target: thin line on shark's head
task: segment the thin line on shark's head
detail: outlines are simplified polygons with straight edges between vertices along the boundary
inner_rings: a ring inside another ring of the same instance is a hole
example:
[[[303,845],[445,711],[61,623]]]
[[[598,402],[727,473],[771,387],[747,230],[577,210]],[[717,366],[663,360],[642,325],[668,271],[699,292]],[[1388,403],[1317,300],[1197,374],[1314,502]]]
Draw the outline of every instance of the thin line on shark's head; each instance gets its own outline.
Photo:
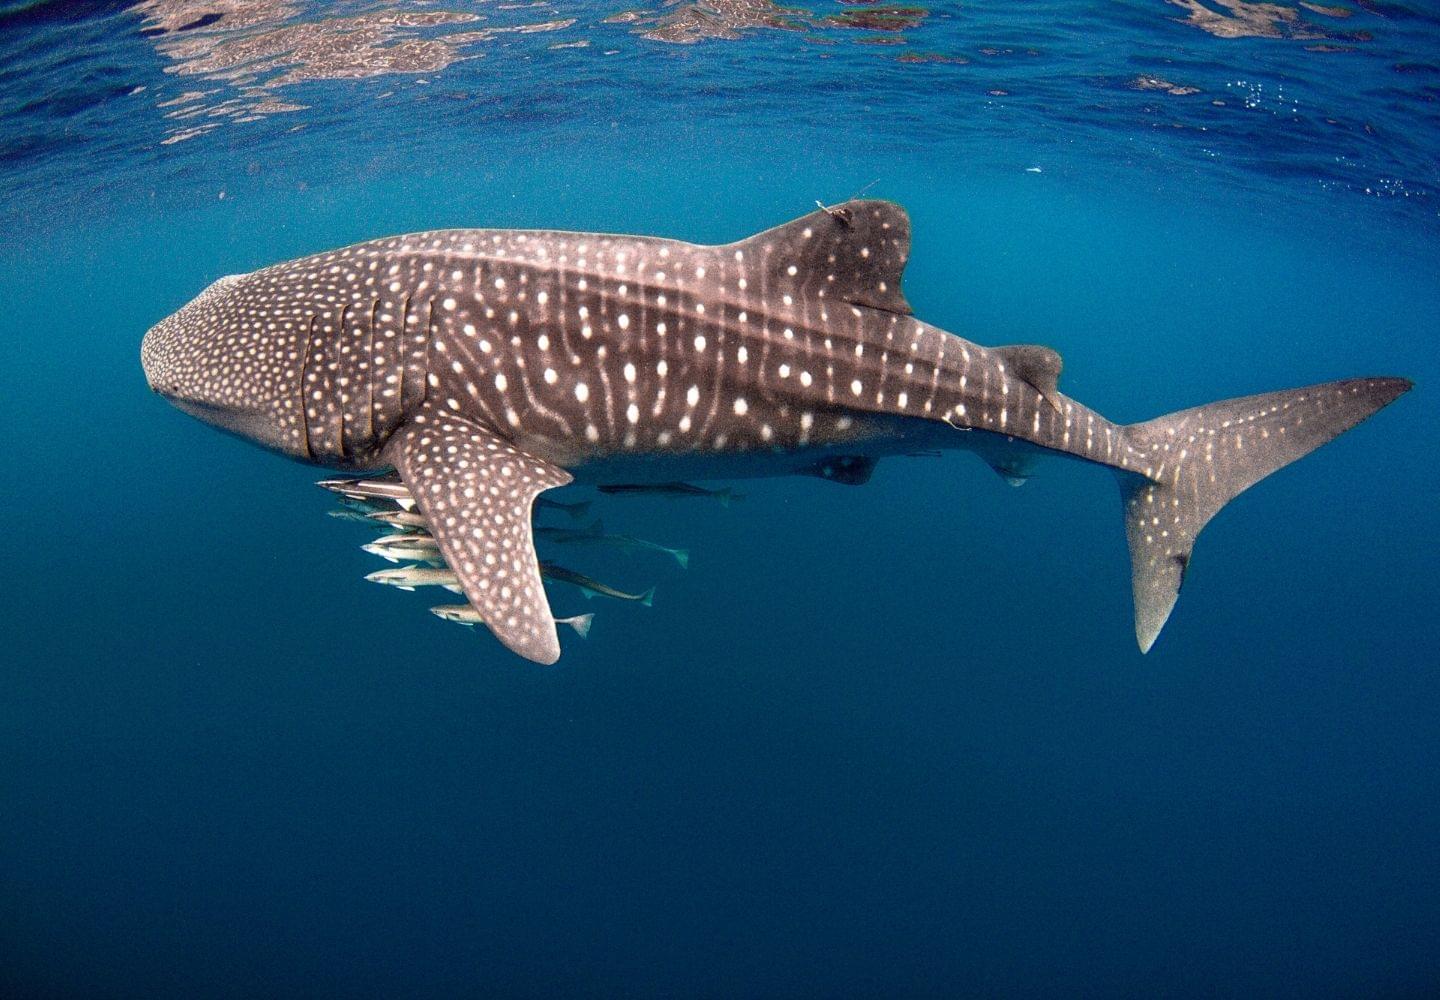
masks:
[[[862,199],[875,185],[879,183],[880,178],[876,177],[864,185],[850,196],[850,201],[854,201]]]

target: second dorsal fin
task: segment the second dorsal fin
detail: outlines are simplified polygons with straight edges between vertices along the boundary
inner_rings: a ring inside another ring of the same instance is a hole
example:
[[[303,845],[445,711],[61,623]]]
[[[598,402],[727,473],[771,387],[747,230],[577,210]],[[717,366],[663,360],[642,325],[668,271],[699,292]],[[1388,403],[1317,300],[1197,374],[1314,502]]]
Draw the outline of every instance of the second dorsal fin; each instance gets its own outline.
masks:
[[[912,311],[902,292],[900,283],[910,250],[910,222],[903,208],[893,203],[875,200],[857,200],[822,208],[810,214],[731,245],[749,269],[762,273],[762,289],[751,288],[752,293],[821,298],[908,315]]]
[[[1031,386],[1057,410],[1061,410],[1059,398],[1058,382],[1063,360],[1053,349],[1039,345],[1021,344],[990,349],[993,353],[1002,357],[1009,372]]]

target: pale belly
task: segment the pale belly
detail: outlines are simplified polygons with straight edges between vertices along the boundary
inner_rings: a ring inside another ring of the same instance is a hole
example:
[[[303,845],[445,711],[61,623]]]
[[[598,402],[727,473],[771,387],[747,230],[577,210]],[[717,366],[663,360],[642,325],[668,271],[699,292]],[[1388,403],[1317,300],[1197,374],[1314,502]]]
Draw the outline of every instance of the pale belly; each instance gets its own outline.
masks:
[[[907,418],[885,418],[868,421],[868,434],[851,440],[801,448],[614,454],[566,466],[578,484],[651,484],[684,481],[718,481],[798,475],[822,475],[818,470],[831,460],[846,458],[884,459],[888,457],[933,455],[936,451],[971,450],[992,465],[1016,463],[1045,452],[1022,441],[977,430],[959,430],[935,421]]]

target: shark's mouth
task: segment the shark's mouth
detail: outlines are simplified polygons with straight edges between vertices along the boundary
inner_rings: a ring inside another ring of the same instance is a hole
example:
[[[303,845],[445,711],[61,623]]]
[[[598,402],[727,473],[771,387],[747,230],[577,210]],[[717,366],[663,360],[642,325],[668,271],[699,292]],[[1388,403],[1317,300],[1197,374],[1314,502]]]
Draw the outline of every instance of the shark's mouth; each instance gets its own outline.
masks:
[[[153,387],[155,391],[170,403],[188,414],[211,423],[243,418],[243,411],[237,407],[204,401],[186,399],[160,387]]]
[[[251,408],[197,400],[167,394],[164,390],[157,388],[159,394],[178,409],[225,433],[292,457],[302,458],[307,457],[296,452],[285,439],[280,429],[268,418],[268,414]]]

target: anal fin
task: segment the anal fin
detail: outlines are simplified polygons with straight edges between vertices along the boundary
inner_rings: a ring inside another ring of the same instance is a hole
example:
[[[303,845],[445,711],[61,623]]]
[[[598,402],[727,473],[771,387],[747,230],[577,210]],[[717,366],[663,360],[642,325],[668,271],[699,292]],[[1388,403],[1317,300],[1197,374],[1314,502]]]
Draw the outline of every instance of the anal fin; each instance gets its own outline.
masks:
[[[870,456],[856,455],[840,455],[825,458],[801,469],[797,470],[799,474],[806,475],[845,485],[856,486],[863,485],[869,481],[879,460]]]
[[[1030,456],[1014,456],[1003,459],[986,459],[987,464],[1003,479],[1010,485],[1014,487],[1023,486],[1032,476],[1031,468],[1032,464]]]

